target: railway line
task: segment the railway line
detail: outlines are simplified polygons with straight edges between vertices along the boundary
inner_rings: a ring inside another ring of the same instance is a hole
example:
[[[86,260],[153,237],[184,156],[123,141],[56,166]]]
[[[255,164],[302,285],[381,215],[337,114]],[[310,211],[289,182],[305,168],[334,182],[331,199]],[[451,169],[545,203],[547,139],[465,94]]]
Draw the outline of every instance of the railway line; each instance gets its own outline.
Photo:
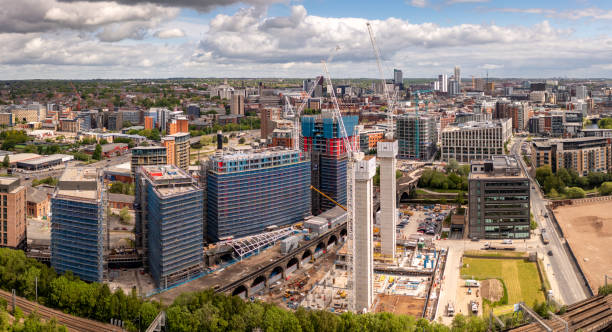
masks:
[[[578,331],[590,332],[591,331],[602,331],[612,328],[612,294],[605,296],[596,296],[580,302],[567,306],[565,313],[558,316],[560,318],[553,318],[545,321],[546,325],[554,331],[566,331],[566,322],[567,324],[567,331],[571,332]],[[510,330],[514,332],[534,332],[547,331],[544,327],[537,323],[532,323],[516,328]]]
[[[260,274],[264,271],[277,264],[281,260],[287,259],[298,253],[305,247],[307,247],[317,243],[327,236],[333,233],[346,224],[346,222],[342,222],[335,228],[321,235],[316,238],[309,241],[305,244],[295,249],[284,255],[284,257],[279,260],[276,260],[251,273],[248,274],[233,282],[221,287],[216,290],[216,292],[220,293],[228,291],[235,288],[254,277]]]
[[[34,312],[47,321],[55,318],[58,324],[66,326],[70,331],[89,332],[104,332],[109,331],[118,332],[125,331],[120,327],[70,315],[60,311],[43,306],[35,302],[30,301],[16,295],[15,300],[15,305],[21,309],[24,313],[29,314]],[[6,299],[10,306],[12,303],[12,294],[3,290],[0,290],[0,298]]]

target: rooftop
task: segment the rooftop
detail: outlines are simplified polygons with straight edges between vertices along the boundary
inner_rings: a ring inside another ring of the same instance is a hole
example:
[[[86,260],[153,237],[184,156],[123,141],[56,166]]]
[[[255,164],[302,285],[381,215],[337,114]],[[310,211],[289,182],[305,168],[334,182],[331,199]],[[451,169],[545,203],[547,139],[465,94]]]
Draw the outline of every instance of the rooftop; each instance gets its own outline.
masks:
[[[454,124],[446,126],[443,132],[459,131],[464,130],[476,129],[480,129],[493,128],[502,127],[503,122],[500,120],[492,120],[488,121],[469,121],[464,123]]]
[[[56,191],[56,195],[58,195],[89,200],[97,200],[99,197],[99,185],[97,168],[91,167],[67,167],[62,175],[60,176]]]
[[[469,179],[501,178],[526,178],[518,162],[514,156],[502,155],[494,156],[490,159],[471,162],[471,169]]]
[[[141,166],[144,175],[154,187],[160,196],[168,196],[197,190],[201,189],[196,184],[194,179],[191,176],[181,169],[174,165],[151,165],[149,166]]]

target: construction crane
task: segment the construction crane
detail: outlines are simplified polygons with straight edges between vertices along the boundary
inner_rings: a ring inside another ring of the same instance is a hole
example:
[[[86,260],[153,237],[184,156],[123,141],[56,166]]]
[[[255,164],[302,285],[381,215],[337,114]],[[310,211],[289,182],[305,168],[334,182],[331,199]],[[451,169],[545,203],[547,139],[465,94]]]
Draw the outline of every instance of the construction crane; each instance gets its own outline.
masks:
[[[294,123],[292,131],[293,149],[297,150],[300,149],[300,117],[304,108],[307,104],[309,99],[312,95],[314,91],[320,80],[324,79],[323,76],[318,76],[315,78],[315,82],[310,88],[302,102],[298,107],[296,111],[294,111],[289,99],[285,96],[286,101],[288,106],[288,110],[287,114],[293,114],[294,119]],[[340,50],[340,46],[338,45],[332,50],[325,63],[330,63],[333,59],[337,51]]]
[[[388,120],[391,133],[393,135],[393,119],[396,100],[397,96],[397,92],[395,90],[393,96],[389,93],[388,89],[384,75],[380,51],[377,45],[373,30],[371,25],[368,21],[366,24],[367,26],[371,43],[373,49],[376,57],[381,83],[383,87],[383,91],[384,97],[387,103],[388,110],[389,116]]]
[[[330,201],[344,210],[347,211],[347,208],[339,203],[335,200],[315,187],[311,185],[310,188],[310,189],[315,191]]]
[[[332,116],[337,119],[340,131],[346,151],[347,159],[347,170],[346,174],[347,182],[347,202],[346,206],[347,218],[347,242],[346,240],[347,250],[346,260],[347,268],[347,283],[348,295],[347,293],[348,311],[355,311],[355,274],[353,261],[355,256],[354,215],[354,170],[357,152],[353,144],[349,139],[342,117],[341,113],[326,61],[322,60],[327,85],[332,88],[329,90],[333,105]]]
[[[416,159],[420,159],[420,139],[419,118],[420,120],[419,113],[419,95],[422,93],[433,93],[433,90],[417,90],[412,92],[414,94],[415,100],[415,113],[416,117],[415,126],[416,135],[415,144],[415,155]]]

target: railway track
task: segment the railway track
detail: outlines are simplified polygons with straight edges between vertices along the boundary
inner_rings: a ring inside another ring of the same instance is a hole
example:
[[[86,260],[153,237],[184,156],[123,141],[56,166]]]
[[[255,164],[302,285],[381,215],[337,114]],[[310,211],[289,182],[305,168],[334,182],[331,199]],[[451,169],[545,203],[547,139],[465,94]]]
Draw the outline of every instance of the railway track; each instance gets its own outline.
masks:
[[[586,332],[593,331],[601,331],[612,326],[612,294],[605,296],[596,296],[580,302],[568,306],[565,313],[559,316],[562,320],[568,323],[568,331],[572,332],[577,331],[582,331]],[[543,327],[536,323],[533,323],[510,330],[516,332],[537,332],[544,331]],[[550,319],[545,322],[553,331],[565,331],[565,324],[558,319]]]
[[[124,331],[122,328],[108,324],[70,315],[60,311],[43,306],[35,302],[29,301],[21,297],[15,296],[15,305],[21,309],[24,313],[29,314],[33,312],[37,313],[42,319],[50,320],[54,317],[58,324],[66,326],[70,331],[89,332],[99,332],[108,331],[119,332]],[[6,299],[10,307],[12,304],[12,294],[3,290],[0,290],[0,298]]]

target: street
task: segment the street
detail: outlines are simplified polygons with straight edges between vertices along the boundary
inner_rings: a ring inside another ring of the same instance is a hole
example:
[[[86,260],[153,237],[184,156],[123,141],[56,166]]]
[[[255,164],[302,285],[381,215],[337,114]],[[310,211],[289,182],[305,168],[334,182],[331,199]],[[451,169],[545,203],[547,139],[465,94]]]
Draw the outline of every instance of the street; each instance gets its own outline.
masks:
[[[512,154],[516,155],[521,166],[529,178],[532,185],[531,192],[531,210],[539,227],[539,232],[542,228],[546,228],[550,236],[550,243],[544,246],[541,242],[538,246],[538,257],[544,257],[544,262],[547,267],[547,271],[553,290],[553,296],[556,300],[565,304],[571,304],[587,298],[587,294],[585,286],[577,272],[576,267],[570,259],[564,247],[565,240],[561,239],[549,217],[545,217],[542,213],[546,211],[546,206],[547,202],[535,180],[530,175],[519,151],[524,139],[516,137],[512,145],[510,150]],[[548,250],[552,252],[552,256],[547,255]]]

